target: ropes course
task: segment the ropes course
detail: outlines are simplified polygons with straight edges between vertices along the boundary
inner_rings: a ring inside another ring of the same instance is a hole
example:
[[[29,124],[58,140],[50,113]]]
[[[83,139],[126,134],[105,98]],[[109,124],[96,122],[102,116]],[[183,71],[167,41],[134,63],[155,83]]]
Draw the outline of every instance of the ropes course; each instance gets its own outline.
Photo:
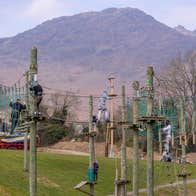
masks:
[[[186,192],[186,180],[189,174],[186,170],[186,150],[187,146],[190,141],[189,136],[191,136],[194,145],[195,137],[194,123],[192,122],[193,129],[191,131],[188,123],[190,120],[188,113],[185,109],[187,105],[191,105],[194,113],[196,98],[191,98],[187,97],[183,100],[169,97],[162,97],[154,93],[153,80],[153,68],[148,66],[147,75],[146,86],[139,88],[139,81],[133,81],[133,94],[125,94],[125,86],[122,86],[122,91],[121,95],[117,95],[115,91],[115,79],[112,75],[108,78],[109,82],[109,90],[102,93],[93,95],[81,94],[77,92],[65,91],[58,89],[43,86],[44,92],[42,95],[44,96],[43,105],[47,110],[47,120],[52,120],[66,124],[82,125],[89,128],[86,134],[89,140],[89,157],[88,180],[83,181],[76,185],[75,189],[89,195],[94,195],[94,188],[97,183],[96,176],[94,172],[94,165],[96,162],[96,142],[99,135],[101,125],[104,130],[103,134],[105,142],[105,157],[114,158],[114,165],[116,170],[115,183],[115,196],[125,195],[127,191],[126,187],[130,184],[134,195],[138,195],[139,188],[143,188],[147,180],[147,195],[153,195],[155,185],[160,185],[160,179],[166,183],[171,184],[167,191],[172,195],[179,195]],[[36,95],[31,92],[32,85],[37,82],[37,49],[33,48],[31,56],[31,63],[29,71],[23,74],[12,86],[0,85],[0,117],[2,126],[1,135],[4,139],[13,138],[12,130],[21,137],[22,132],[24,142],[30,139],[30,149],[31,157],[30,168],[31,172],[30,179],[30,191],[36,192],[36,185],[37,181],[36,170],[36,152],[37,130],[37,123],[43,119],[36,101]],[[172,156],[168,156],[160,161],[154,161],[154,143],[159,151],[160,156],[162,157],[166,141],[166,138],[162,132],[166,120],[170,120],[172,126],[171,135],[172,135],[170,152]],[[131,133],[133,137],[133,160],[131,164],[127,161],[126,153],[127,133]],[[67,106],[68,102],[77,114],[75,118],[67,111],[65,118],[53,115],[57,110]],[[17,120],[13,117],[13,109],[12,105],[19,100],[25,103],[24,111],[18,113]],[[118,163],[119,154],[115,153],[114,146],[116,144],[117,130],[122,138],[120,155],[121,159],[120,167]],[[144,147],[146,147],[147,161],[139,159],[145,154],[139,152],[139,138],[142,138]],[[89,185],[90,192],[85,191],[81,188],[86,185]],[[183,189],[181,189],[177,182],[183,179]],[[156,193],[160,195],[160,190],[156,187]],[[50,116],[48,110],[52,110]],[[24,167],[26,170],[26,161]],[[181,152],[178,154],[179,148]],[[25,149],[27,152],[27,145]]]

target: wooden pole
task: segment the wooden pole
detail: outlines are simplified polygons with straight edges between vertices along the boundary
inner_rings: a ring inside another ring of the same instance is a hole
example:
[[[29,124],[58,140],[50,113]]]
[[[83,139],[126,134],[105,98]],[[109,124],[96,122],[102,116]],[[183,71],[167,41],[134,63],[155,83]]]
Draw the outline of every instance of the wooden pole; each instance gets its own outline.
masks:
[[[29,184],[30,182],[30,196],[36,196],[37,194],[37,156],[36,143],[37,125],[37,121],[34,117],[35,112],[38,112],[36,111],[35,110],[35,102],[34,97],[32,94],[30,97],[30,110],[34,123],[31,124],[30,131],[30,177]],[[31,55],[30,74],[30,79],[31,85],[35,80],[35,79],[37,76],[37,48],[34,47],[31,51]]]
[[[195,145],[196,143],[196,97],[195,95],[195,97],[193,97],[193,105],[194,103],[193,108],[193,119],[192,123],[193,125],[192,124],[193,130],[192,128],[193,132],[192,131],[193,135],[193,145]],[[194,94],[196,95],[196,83],[196,77],[194,77]]]
[[[116,95],[114,92],[114,80],[115,78],[113,77],[112,77],[108,78],[108,79],[110,83],[110,91],[109,95],[111,99],[110,100],[110,133],[111,139],[110,150],[109,157],[114,157],[114,152],[113,148],[114,144],[114,98]]]
[[[152,125],[153,124],[149,123],[147,125],[147,195],[149,196],[153,196],[154,194],[154,190],[153,192],[154,186],[154,179],[153,172],[154,174],[153,161],[153,155],[154,157],[153,148],[153,132]],[[153,108],[153,76],[154,74],[153,67],[149,66],[147,70],[147,79],[146,83],[147,93],[147,116],[152,116]]]
[[[187,185],[186,187],[187,182],[186,167],[186,136],[185,138],[186,132],[185,115],[185,104],[183,99],[181,97],[180,102],[181,118],[181,133],[183,136],[181,140],[182,154],[182,165],[183,181],[183,194],[181,195],[186,196],[187,196]]]
[[[163,150],[162,145],[162,134],[160,129],[158,133],[159,139],[159,151],[160,157],[162,154],[162,148]],[[163,100],[160,94],[159,99],[159,111],[162,111],[163,104]]]
[[[105,141],[105,157],[108,157],[108,152],[109,144],[110,136],[110,132],[109,127],[110,129],[108,122],[107,124],[106,130]]]
[[[27,172],[28,170],[28,135],[29,129],[28,127],[25,133],[24,140],[24,171]],[[26,107],[27,105],[26,113],[28,117],[29,114],[29,108],[30,110],[29,103],[29,74],[27,71],[25,75],[26,79]]]
[[[7,101],[7,87],[4,87],[5,99],[5,101],[4,105],[5,103],[4,109],[5,107],[4,116],[4,120],[5,124],[3,125],[5,125],[5,129],[9,128],[7,126],[7,113],[6,109]]]
[[[193,102],[193,109],[192,124],[192,128],[193,142],[194,146],[196,143],[196,139],[195,141],[196,137],[195,139],[196,129],[196,97],[192,98],[194,99]],[[195,89],[196,87],[196,82],[195,83]],[[196,81],[196,79],[194,80]]]
[[[24,172],[26,172],[28,171],[28,131],[26,131],[24,137],[24,170],[23,168]]]
[[[119,196],[120,192],[119,187],[117,183],[118,179],[119,181],[118,176],[118,171],[117,164],[116,165],[116,169],[115,182],[115,194],[113,195],[118,196]],[[117,160],[115,161],[117,162]]]
[[[160,129],[159,131],[159,151],[160,157],[162,154],[162,135]]]
[[[171,142],[173,148],[174,146],[175,141],[174,138],[174,133],[172,131],[172,137]]]
[[[123,184],[121,186],[121,196],[126,196],[127,194],[126,185],[125,181],[126,183],[127,178],[126,171],[127,173],[126,168],[126,160],[127,162],[126,157],[126,130],[123,124],[126,123],[126,106],[125,101],[126,103],[125,92],[125,85],[123,85],[122,88],[122,142],[121,149],[122,153],[121,162],[121,179],[123,182]]]
[[[93,112],[93,98],[91,95],[89,98],[89,154],[90,152],[89,161],[89,170],[92,171],[93,171],[93,164],[95,161],[95,153],[94,140],[94,136],[90,134],[92,133],[90,132],[93,132],[92,120]],[[90,183],[90,194],[93,195],[94,195],[94,184],[92,183]]]
[[[138,81],[134,81],[132,85],[133,89],[133,126],[134,124],[133,133],[133,194],[134,196],[138,196],[139,192],[138,193],[139,187],[139,134],[137,126],[138,124],[138,120],[137,120],[139,116],[139,99],[138,97],[139,83]]]
[[[15,93],[15,101],[18,97],[17,90],[17,84],[14,85]]]

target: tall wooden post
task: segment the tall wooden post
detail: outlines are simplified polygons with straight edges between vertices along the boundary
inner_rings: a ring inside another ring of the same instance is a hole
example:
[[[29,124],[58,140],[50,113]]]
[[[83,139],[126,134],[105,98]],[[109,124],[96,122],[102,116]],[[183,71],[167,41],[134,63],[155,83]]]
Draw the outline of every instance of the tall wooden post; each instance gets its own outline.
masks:
[[[194,103],[193,110],[193,116],[192,120],[193,118],[192,122],[193,126],[192,124],[193,130],[192,128],[193,134],[193,143],[195,146],[196,142],[196,97],[195,95],[195,97],[193,97],[193,105]],[[196,78],[194,76],[194,94],[196,95],[196,82]]]
[[[93,132],[92,120],[93,112],[93,98],[94,97],[90,96],[89,101],[89,154],[90,152],[89,161],[89,172],[91,172],[92,174],[93,170],[93,164],[95,161],[95,152],[94,141],[94,137],[91,133]],[[90,194],[93,195],[94,195],[94,183],[90,183]]]
[[[121,178],[122,182],[124,182],[121,186],[121,196],[125,196],[127,195],[126,184],[127,177],[126,174],[127,170],[126,172],[126,160],[127,162],[126,157],[126,130],[123,124],[122,127],[122,142],[121,149],[122,153],[121,162]],[[125,124],[126,122],[126,106],[125,101],[126,103],[125,92],[125,85],[123,85],[122,88],[122,123]]]
[[[21,92],[20,79],[18,82],[18,97],[21,98]]]
[[[115,78],[111,76],[111,77],[108,78],[108,79],[110,83],[110,90],[109,97],[111,98],[110,101],[110,128],[109,126],[110,132],[110,136],[111,140],[110,149],[109,157],[114,157],[113,144],[114,146],[114,128],[115,130],[114,123],[114,97],[118,96],[114,93],[114,82]]]
[[[27,172],[28,170],[28,135],[29,129],[28,127],[25,133],[24,140],[24,171]],[[26,111],[26,115],[29,116],[29,112],[30,108],[29,103],[29,72],[26,72],[25,76],[26,82],[26,98],[25,96],[26,102],[26,107],[27,105]]]
[[[15,95],[15,101],[18,97],[19,98],[18,96],[17,89],[17,84],[14,85]]]
[[[35,111],[35,102],[34,97],[31,93],[30,100],[30,115],[32,115],[32,120],[35,122],[31,123],[30,132],[30,177],[29,183],[30,181],[30,196],[36,196],[37,194],[37,158],[36,143],[37,125],[37,121],[35,117],[34,119],[34,114],[38,111]],[[37,77],[37,48],[34,47],[31,51],[31,55],[30,74],[30,83],[33,84],[33,83]]]
[[[119,196],[120,195],[120,191],[119,188],[118,183],[117,183],[119,179],[118,176],[118,171],[117,164],[116,162],[116,167],[115,180],[115,191],[114,196]],[[117,163],[117,160],[116,161]]]
[[[153,132],[152,125],[151,123],[147,123],[147,195],[149,196],[153,196],[154,194],[153,190],[154,186],[154,179],[153,172],[154,174],[153,163],[153,154],[154,156],[153,149]],[[149,66],[147,70],[147,79],[146,83],[147,93],[147,116],[152,116],[153,108],[153,76],[154,74],[153,67]]]
[[[192,129],[193,139],[193,143],[195,146],[196,142],[196,97],[192,98],[194,99],[193,102],[193,109],[192,124]],[[196,90],[196,82],[195,83],[195,92]],[[194,80],[196,81],[196,79]]]
[[[7,113],[6,109],[7,105],[7,88],[8,87],[4,86],[4,94],[5,96],[4,100],[5,98],[4,105],[4,124],[5,122],[4,126],[6,130],[7,128]]]
[[[28,131],[26,131],[24,137],[24,169],[23,167],[24,172],[27,172],[28,170]]]
[[[138,81],[134,81],[132,85],[133,89],[133,194],[134,196],[138,196],[139,192],[138,193],[139,187],[139,134],[137,124],[138,126],[139,108],[139,100],[138,95],[139,87],[139,83]]]
[[[162,154],[162,134],[160,129],[158,133],[159,139],[159,153],[161,157]],[[159,99],[159,111],[162,111],[163,101],[162,97],[161,96],[160,94]]]
[[[8,99],[8,106],[10,104],[11,92],[11,87],[8,87],[8,96],[7,101]],[[11,116],[8,112],[8,120],[10,116]]]
[[[183,99],[181,97],[180,102],[181,118],[181,132],[182,136],[183,136],[181,141],[182,153],[182,169],[183,185],[183,194],[181,195],[186,196],[187,196],[187,189],[186,185],[187,181],[186,166],[186,131],[185,114],[185,104]]]

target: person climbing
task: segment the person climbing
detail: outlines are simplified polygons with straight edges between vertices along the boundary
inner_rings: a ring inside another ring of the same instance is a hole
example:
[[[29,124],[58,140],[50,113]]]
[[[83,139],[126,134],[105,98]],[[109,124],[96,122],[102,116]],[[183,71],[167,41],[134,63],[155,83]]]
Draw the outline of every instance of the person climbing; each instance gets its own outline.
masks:
[[[172,162],[172,157],[169,153],[166,158],[167,163],[168,162]]]
[[[1,118],[0,119],[0,132],[4,132],[3,129],[3,122]]]
[[[39,115],[39,113],[40,108],[39,107],[41,102],[43,98],[43,91],[42,86],[37,82],[39,81],[36,81],[32,83],[34,84],[30,87],[30,91],[33,93],[35,104],[35,112],[37,111]]]
[[[92,121],[93,125],[96,124],[97,120],[97,118],[94,114],[92,117]]]
[[[95,114],[94,116],[93,114],[92,119],[93,130],[96,131],[96,124],[98,119],[97,118]]]
[[[162,161],[163,157],[167,157],[166,158],[169,156],[170,148],[171,134],[171,128],[172,130],[171,124],[169,120],[166,120],[166,125],[162,130],[162,132],[165,136],[164,150],[163,154],[161,158]]]
[[[94,178],[96,182],[98,179],[98,173],[99,165],[97,159],[93,164]]]
[[[26,107],[25,103],[22,103],[19,97],[16,101],[16,102],[13,103],[11,100],[10,105],[10,106],[12,109],[11,116],[11,120],[12,124],[11,125],[11,129],[10,134],[13,134],[14,130],[18,124],[19,119],[21,111],[26,109]]]
[[[98,110],[98,117],[97,121],[100,122],[102,113],[104,113],[105,121],[105,122],[109,122],[109,117],[106,105],[106,102],[109,98],[107,93],[108,92],[104,90],[100,98],[99,97]]]

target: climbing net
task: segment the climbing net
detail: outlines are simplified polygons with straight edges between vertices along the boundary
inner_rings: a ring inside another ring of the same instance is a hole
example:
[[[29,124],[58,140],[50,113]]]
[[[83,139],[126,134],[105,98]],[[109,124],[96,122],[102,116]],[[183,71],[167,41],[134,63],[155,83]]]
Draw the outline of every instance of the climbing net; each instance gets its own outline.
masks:
[[[12,110],[10,106],[11,101],[13,103],[15,103],[19,98],[20,100],[20,101],[26,104],[27,104],[27,108],[28,110],[29,100],[28,94],[29,92],[29,83],[26,82],[25,74],[24,74],[12,85],[8,86],[1,84],[0,87],[0,114],[1,124],[0,128],[1,134],[5,134],[5,135],[9,133],[11,128],[12,120],[13,122],[14,118],[11,118],[11,114]],[[20,115],[19,118],[18,126],[23,122],[22,117],[22,115]]]
[[[172,195],[179,195],[183,190],[180,188],[179,183],[182,179],[179,178],[183,172],[183,168],[184,166],[180,160],[182,159],[182,146],[181,135],[186,134],[187,138],[185,142],[186,148],[187,150],[187,145],[190,141],[189,138],[193,137],[193,134],[195,134],[195,126],[194,112],[196,112],[195,105],[196,98],[186,98],[184,102],[185,102],[184,118],[185,124],[185,133],[182,130],[182,112],[180,100],[176,98],[169,97],[165,97],[161,99],[158,97],[160,99],[154,99],[153,115],[158,116],[163,116],[171,122],[172,128],[172,149],[171,147],[172,162],[156,161],[154,163],[154,170],[155,190],[158,194],[162,188],[166,189],[167,187],[167,192]],[[164,122],[158,122],[153,125],[153,134],[154,138],[155,150],[159,150],[160,156],[162,153],[163,145],[164,141],[164,137],[160,138],[160,132],[164,126]],[[147,110],[147,104],[145,91],[142,88],[139,93],[139,116],[146,116]],[[146,167],[142,162],[140,165],[140,176],[141,174],[140,183],[140,188],[144,188],[145,182]],[[133,123],[133,105],[130,97],[127,102],[128,114],[128,119],[129,123]],[[145,140],[145,144],[146,146],[147,129],[145,124],[141,123],[139,125],[139,136]],[[163,183],[166,185],[157,186]]]

